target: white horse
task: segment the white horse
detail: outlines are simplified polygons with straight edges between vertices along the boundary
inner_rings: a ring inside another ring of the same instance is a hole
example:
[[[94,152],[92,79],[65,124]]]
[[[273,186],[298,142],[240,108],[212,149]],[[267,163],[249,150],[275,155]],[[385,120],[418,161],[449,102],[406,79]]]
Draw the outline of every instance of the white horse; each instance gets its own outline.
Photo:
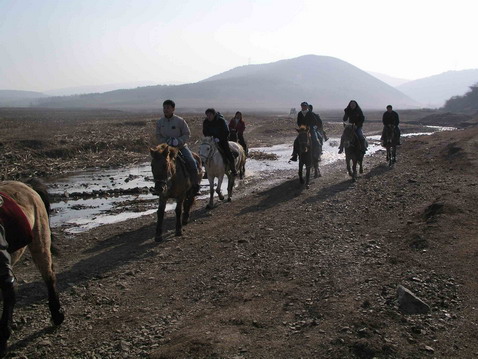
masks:
[[[199,155],[206,168],[206,171],[210,187],[210,199],[207,208],[213,208],[214,184],[214,179],[217,178],[218,180],[216,191],[220,200],[224,200],[224,197],[221,191],[221,187],[225,173],[228,178],[228,201],[231,201],[235,178],[231,173],[230,169],[226,167],[222,156],[213,137],[204,137],[199,149]],[[246,155],[241,145],[237,143],[229,141],[229,145],[233,153],[235,152],[239,154],[235,159],[235,168],[239,175],[240,179],[244,178]]]

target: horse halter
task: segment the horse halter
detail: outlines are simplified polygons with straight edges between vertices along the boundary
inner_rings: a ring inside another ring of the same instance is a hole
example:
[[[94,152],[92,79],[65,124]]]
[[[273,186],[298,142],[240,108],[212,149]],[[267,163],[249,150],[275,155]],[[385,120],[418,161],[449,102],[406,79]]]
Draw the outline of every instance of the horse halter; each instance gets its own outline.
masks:
[[[203,156],[202,153],[201,153],[202,151],[200,149],[200,153],[199,153],[201,157],[204,157],[205,160],[204,163],[208,163],[211,159],[213,156],[215,152],[214,147],[215,149],[215,145],[211,145],[211,144],[207,142],[203,142],[200,146],[201,147],[206,146],[209,148],[207,156]]]

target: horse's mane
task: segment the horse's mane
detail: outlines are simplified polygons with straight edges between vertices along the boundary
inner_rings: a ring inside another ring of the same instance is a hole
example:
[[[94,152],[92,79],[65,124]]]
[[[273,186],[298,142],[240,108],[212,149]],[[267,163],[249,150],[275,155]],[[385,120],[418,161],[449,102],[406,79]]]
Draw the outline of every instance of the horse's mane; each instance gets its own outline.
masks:
[[[155,147],[150,149],[151,155],[154,157],[158,155],[163,155],[161,154],[167,155],[171,154],[171,157],[174,158],[176,157],[179,151],[179,149],[175,147],[172,147],[164,143],[160,144]]]
[[[298,130],[301,131],[307,131],[307,129],[308,129],[306,125],[300,125]]]

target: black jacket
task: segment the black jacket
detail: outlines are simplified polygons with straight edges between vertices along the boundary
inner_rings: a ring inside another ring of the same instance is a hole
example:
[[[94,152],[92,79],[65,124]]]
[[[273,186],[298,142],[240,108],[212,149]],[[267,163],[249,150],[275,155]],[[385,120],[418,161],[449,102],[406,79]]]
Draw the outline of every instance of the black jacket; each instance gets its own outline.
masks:
[[[344,110],[345,114],[344,113],[343,121],[346,122],[347,120],[351,123],[356,125],[360,129],[363,125],[365,118],[362,111],[359,107],[354,108],[356,109],[347,108]]]
[[[311,128],[316,125],[317,125],[316,120],[315,114],[313,112],[309,111],[307,112],[305,116],[303,114],[301,110],[298,114],[297,119],[297,124],[300,128],[301,125],[303,125],[307,126]]]
[[[205,119],[203,123],[203,135],[207,137],[210,136],[217,138],[221,141],[228,141],[229,131],[228,126],[225,119],[222,114],[218,112],[212,121]]]
[[[398,126],[399,124],[399,114],[392,110],[391,112],[386,111],[383,115],[382,121],[384,125],[391,125]]]

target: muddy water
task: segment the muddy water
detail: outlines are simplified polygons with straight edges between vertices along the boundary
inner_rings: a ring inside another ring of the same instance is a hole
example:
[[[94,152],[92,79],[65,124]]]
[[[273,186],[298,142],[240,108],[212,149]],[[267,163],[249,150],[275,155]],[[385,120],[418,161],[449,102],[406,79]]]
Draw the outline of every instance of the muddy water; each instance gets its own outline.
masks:
[[[85,171],[65,178],[56,179],[54,183],[47,183],[53,196],[56,200],[52,205],[53,212],[51,221],[53,227],[61,227],[65,232],[74,233],[82,232],[101,225],[119,222],[149,214],[154,213],[157,207],[157,197],[149,193],[149,189],[153,184],[149,162],[139,165],[121,169]],[[246,178],[260,178],[268,176],[273,172],[298,168],[296,163],[288,163],[292,150],[292,144],[285,144],[268,147],[251,148],[250,151],[260,151],[277,156],[275,160],[260,160],[248,159],[246,165]],[[331,138],[324,144],[321,165],[329,164],[344,158],[344,154],[338,155],[337,150],[340,139],[336,138]],[[382,149],[379,143],[380,136],[370,136],[366,138],[370,144],[366,155],[371,155]],[[432,127],[430,132],[407,134],[403,134],[403,137],[426,135],[436,131],[453,130],[453,128],[437,127]],[[209,185],[207,179],[201,182],[201,194],[198,198],[209,198]],[[175,205],[172,199],[165,209],[173,210]],[[227,192],[227,176],[222,185],[223,192]]]

